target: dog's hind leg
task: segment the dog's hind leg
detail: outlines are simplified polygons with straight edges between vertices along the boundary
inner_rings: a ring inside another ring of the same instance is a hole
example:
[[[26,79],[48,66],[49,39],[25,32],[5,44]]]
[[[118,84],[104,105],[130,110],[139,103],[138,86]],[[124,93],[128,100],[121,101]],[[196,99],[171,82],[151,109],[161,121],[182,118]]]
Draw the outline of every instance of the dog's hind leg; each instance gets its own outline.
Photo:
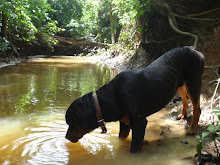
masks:
[[[191,53],[191,58],[193,59],[184,72],[184,77],[187,89],[187,94],[189,95],[193,105],[193,112],[192,121],[190,126],[188,130],[187,129],[187,134],[196,134],[197,132],[198,124],[201,112],[200,105],[200,98],[202,79],[202,75],[204,67],[204,57],[202,53],[195,50],[193,50],[189,53]]]
[[[200,105],[200,99],[201,83],[201,79],[199,78],[194,80],[196,81],[194,82],[189,82],[187,85],[187,93],[189,94],[191,102],[192,102],[193,106],[193,112],[192,121],[190,126],[188,130],[187,129],[187,134],[191,134],[189,135],[195,134],[197,133],[198,123],[200,116],[201,112]]]
[[[186,85],[184,82],[183,86],[182,86],[178,88],[178,92],[181,97],[183,105],[183,106],[181,114],[178,115],[177,120],[184,119],[186,119],[187,115],[188,105],[187,93],[186,89],[187,91],[186,86]]]
[[[130,130],[130,126],[121,121],[120,122],[120,128],[119,137],[120,139],[124,139],[128,137],[127,136],[129,135]]]
[[[199,99],[195,99],[195,97],[193,95],[189,94],[190,96],[191,102],[192,100],[193,108],[193,112],[192,121],[190,126],[188,130],[187,129],[187,134],[191,134],[190,135],[198,133],[197,132],[198,124],[201,112],[200,105],[200,97],[197,98]]]

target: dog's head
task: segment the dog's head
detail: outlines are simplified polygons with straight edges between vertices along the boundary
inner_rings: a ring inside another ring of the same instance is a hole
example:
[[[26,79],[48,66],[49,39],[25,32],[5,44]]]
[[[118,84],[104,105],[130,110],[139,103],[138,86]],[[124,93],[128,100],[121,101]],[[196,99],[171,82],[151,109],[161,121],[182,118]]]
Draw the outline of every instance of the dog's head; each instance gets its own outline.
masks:
[[[94,108],[94,102],[92,99],[92,93],[89,93],[78,99],[73,102],[67,110],[65,118],[66,118],[66,122],[69,126],[69,127],[66,134],[66,138],[72,142],[75,143],[87,133],[91,132],[93,130],[98,127],[96,116]]]

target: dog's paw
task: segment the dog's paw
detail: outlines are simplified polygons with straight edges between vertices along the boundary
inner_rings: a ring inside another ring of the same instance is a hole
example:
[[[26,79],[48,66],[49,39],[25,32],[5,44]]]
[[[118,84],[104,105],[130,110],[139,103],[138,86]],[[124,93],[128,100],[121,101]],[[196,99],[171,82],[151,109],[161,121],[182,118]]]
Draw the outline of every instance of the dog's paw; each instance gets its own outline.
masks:
[[[192,128],[190,128],[186,130],[186,135],[188,136],[192,136],[196,134],[197,132],[197,130]]]
[[[187,117],[187,115],[181,114],[180,113],[176,119],[178,120],[182,119],[186,119]]]

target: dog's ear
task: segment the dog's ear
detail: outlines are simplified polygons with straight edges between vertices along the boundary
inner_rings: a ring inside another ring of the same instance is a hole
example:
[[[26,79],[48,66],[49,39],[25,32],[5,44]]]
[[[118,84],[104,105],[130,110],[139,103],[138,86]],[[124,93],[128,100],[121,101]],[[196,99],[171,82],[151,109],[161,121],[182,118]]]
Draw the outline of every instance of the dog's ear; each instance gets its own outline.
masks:
[[[89,123],[90,114],[88,113],[82,112],[80,115],[80,124],[83,129],[89,129],[90,124]]]
[[[82,107],[81,101],[80,99],[82,98],[75,100],[70,106],[67,110],[66,113],[65,117],[66,119],[67,124],[70,125],[74,125],[74,126],[79,124],[79,115],[80,115],[78,111],[80,111],[80,110]]]
[[[95,127],[96,119],[94,107],[94,101],[92,101],[92,93],[88,93],[90,94],[85,95],[82,97],[83,107],[81,110],[80,115],[80,119],[82,128],[89,129],[94,129],[96,126]]]
[[[72,125],[76,126],[78,125],[81,127],[85,129],[94,129],[97,127],[96,124],[97,123],[96,118],[94,106],[94,102],[92,99],[92,93],[89,93],[78,99],[73,102],[68,109],[66,113],[66,120],[68,125]]]

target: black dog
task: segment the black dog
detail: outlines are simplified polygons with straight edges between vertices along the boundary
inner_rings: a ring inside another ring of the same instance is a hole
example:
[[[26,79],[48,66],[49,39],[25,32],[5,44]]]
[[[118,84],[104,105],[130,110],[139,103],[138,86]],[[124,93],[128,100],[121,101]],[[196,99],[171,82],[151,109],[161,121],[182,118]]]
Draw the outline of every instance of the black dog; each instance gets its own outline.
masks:
[[[124,71],[117,75],[112,81],[98,89],[95,94],[89,93],[76,100],[71,104],[66,113],[66,121],[69,126],[66,136],[71,142],[76,142],[86,134],[98,127],[101,126],[104,132],[106,132],[104,122],[120,121],[120,130],[119,137],[123,139],[127,137],[129,134],[130,129],[132,129],[132,139],[130,152],[137,152],[141,151],[147,123],[146,117],[164,108],[171,100],[177,91],[178,91],[182,99],[183,105],[182,113],[176,119],[186,118],[188,106],[187,93],[189,96],[193,105],[193,113],[192,122],[188,130],[188,134],[194,134],[197,132],[198,122],[201,112],[200,105],[201,78],[204,66],[204,57],[202,53],[197,51],[192,47],[182,47],[173,49],[160,57],[148,66],[147,67],[137,71]]]

